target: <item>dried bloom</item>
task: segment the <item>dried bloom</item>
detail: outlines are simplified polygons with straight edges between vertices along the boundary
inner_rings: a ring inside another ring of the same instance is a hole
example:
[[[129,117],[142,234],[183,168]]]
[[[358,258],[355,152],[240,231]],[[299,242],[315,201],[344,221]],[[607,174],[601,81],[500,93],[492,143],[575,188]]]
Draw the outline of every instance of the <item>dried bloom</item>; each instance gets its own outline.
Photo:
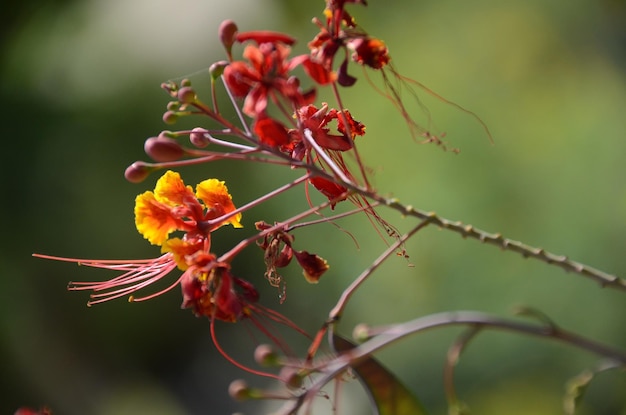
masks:
[[[347,42],[346,46],[353,51],[352,60],[362,65],[368,66],[374,69],[380,69],[389,63],[390,58],[388,52],[388,50],[384,42],[378,39],[367,37],[360,37]]]
[[[305,251],[298,251],[293,249],[294,236],[280,229],[266,235],[262,241],[258,243],[259,247],[265,251],[264,256],[267,269],[265,275],[272,286],[282,287],[284,291],[284,284],[282,280],[282,276],[278,273],[277,268],[287,267],[294,256],[303,270],[303,274],[308,282],[313,283],[317,283],[322,275],[330,268],[325,260],[317,255],[309,253]],[[261,221],[254,224],[258,230],[266,230],[272,227],[265,222]]]

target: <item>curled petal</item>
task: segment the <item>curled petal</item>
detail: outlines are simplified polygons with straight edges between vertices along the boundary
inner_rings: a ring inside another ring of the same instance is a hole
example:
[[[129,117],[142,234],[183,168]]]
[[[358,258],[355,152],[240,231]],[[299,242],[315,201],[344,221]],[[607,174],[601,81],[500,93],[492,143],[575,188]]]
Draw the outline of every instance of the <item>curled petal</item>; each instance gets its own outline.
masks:
[[[341,86],[348,87],[352,86],[356,83],[357,79],[349,74],[348,73],[348,59],[346,58],[340,66],[338,73],[338,82]]]
[[[329,269],[327,261],[317,255],[309,253],[305,251],[294,251],[296,259],[303,269],[303,274],[306,280],[310,283],[318,283],[321,276]]]
[[[232,200],[232,196],[228,192],[225,182],[215,179],[209,179],[200,183],[196,188],[196,196],[203,201],[208,209],[215,209],[215,212],[220,216],[230,213],[236,210],[236,208]],[[239,213],[222,222],[219,226],[230,224],[236,228],[244,227],[240,222],[242,214]],[[214,219],[217,217],[209,218]]]
[[[333,209],[337,202],[342,201],[347,199],[347,189],[340,185],[321,177],[314,177],[309,180],[312,185],[319,191],[323,194],[330,200],[335,200],[330,204]]]
[[[366,128],[364,124],[360,122],[353,119],[350,113],[347,109],[343,110],[344,115],[347,120],[349,127],[350,133],[353,140],[357,136],[361,136],[365,134]],[[344,122],[344,117],[337,115],[338,125],[337,130],[343,134],[347,134]]]

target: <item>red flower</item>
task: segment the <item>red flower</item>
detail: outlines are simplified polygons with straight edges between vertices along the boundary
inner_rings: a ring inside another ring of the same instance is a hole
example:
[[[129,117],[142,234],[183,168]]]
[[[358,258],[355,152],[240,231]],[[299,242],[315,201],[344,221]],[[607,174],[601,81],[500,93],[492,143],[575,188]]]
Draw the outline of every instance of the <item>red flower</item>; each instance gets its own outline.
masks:
[[[328,72],[332,72],[334,57],[340,49],[353,51],[352,60],[362,65],[368,66],[374,69],[382,69],[390,60],[387,48],[381,40],[371,37],[358,27],[353,17],[343,8],[349,3],[366,5],[365,0],[328,0],[324,12],[326,19],[325,24],[318,20],[314,21],[321,30],[308,45],[312,61],[320,64]],[[341,86],[352,86],[357,80],[347,73],[347,57],[340,66],[337,80]]]
[[[301,91],[298,79],[288,74],[296,67],[309,59],[305,54],[289,60],[290,47],[278,42],[269,43],[265,42],[258,45],[247,45],[242,56],[250,62],[236,61],[231,63],[224,69],[224,78],[232,93],[238,97],[246,97],[242,111],[252,118],[264,117],[269,100],[277,104],[283,99],[287,100],[294,108],[311,103],[315,97],[315,90]]]
[[[214,258],[206,258],[207,262],[205,266],[198,265],[194,268],[194,272],[187,272],[181,280],[183,299],[182,308],[191,308],[196,316],[203,316],[228,322],[236,322],[251,315],[251,304],[257,301],[259,297],[258,292],[251,284],[232,275],[227,264],[214,264]],[[237,292],[236,288],[240,288],[241,292]]]

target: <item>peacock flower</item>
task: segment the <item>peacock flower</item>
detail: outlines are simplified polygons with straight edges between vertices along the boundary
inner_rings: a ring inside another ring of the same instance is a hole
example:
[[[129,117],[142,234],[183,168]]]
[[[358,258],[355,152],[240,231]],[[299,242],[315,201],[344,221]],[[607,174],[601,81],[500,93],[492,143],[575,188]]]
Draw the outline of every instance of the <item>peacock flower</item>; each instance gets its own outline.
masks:
[[[178,173],[169,170],[157,181],[154,191],[147,191],[137,196],[135,208],[135,223],[138,231],[152,244],[162,246],[168,240],[171,233],[175,231],[181,231],[185,233],[185,238],[189,240],[203,239],[207,242],[206,251],[210,246],[210,232],[228,223],[237,228],[241,227],[241,213],[234,213],[236,208],[224,182],[216,179],[208,179],[197,185],[195,194],[191,186],[185,185]]]
[[[210,233],[219,227],[229,224],[237,228],[241,227],[241,214],[237,210],[224,182],[216,179],[208,179],[197,185],[195,192],[191,186],[186,186],[177,172],[168,171],[157,181],[154,191],[148,191],[136,197],[135,222],[138,231],[152,244],[161,246],[162,255],[157,258],[140,260],[91,260],[35,255],[42,258],[73,262],[86,266],[117,271],[122,273],[111,280],[99,282],[72,282],[68,285],[69,290],[87,290],[92,292],[88,306],[116,298],[128,296],[130,301],[142,301],[157,296],[198,275],[200,267],[207,272],[213,265],[215,257],[210,251]],[[168,276],[176,267],[185,273],[165,289],[149,295],[137,298],[134,293]],[[178,231],[183,232],[182,237],[171,237],[172,233]]]

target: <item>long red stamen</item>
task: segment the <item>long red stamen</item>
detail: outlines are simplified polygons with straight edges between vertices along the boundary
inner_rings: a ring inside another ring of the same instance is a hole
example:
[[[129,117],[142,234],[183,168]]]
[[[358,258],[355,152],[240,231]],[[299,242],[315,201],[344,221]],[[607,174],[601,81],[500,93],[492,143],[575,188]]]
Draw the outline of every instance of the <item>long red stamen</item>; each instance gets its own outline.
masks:
[[[256,370],[248,367],[240,363],[226,353],[220,345],[217,339],[215,332],[215,318],[211,318],[210,327],[210,332],[212,340],[216,348],[221,355],[228,361],[237,367],[251,374],[270,378],[280,380],[279,376],[269,373]]]
[[[137,260],[88,260],[73,258],[67,258],[36,254],[32,255],[36,257],[67,262],[73,262],[84,266],[107,269],[117,271],[126,271],[121,275],[106,281],[72,282],[68,283],[68,290],[75,291],[89,290],[94,292],[88,302],[88,306],[129,295],[161,279],[166,276],[177,267],[171,252],[157,258]],[[136,299],[130,297],[130,301],[140,301],[154,297],[170,290],[178,284],[180,277],[176,282],[167,288],[149,296]]]

